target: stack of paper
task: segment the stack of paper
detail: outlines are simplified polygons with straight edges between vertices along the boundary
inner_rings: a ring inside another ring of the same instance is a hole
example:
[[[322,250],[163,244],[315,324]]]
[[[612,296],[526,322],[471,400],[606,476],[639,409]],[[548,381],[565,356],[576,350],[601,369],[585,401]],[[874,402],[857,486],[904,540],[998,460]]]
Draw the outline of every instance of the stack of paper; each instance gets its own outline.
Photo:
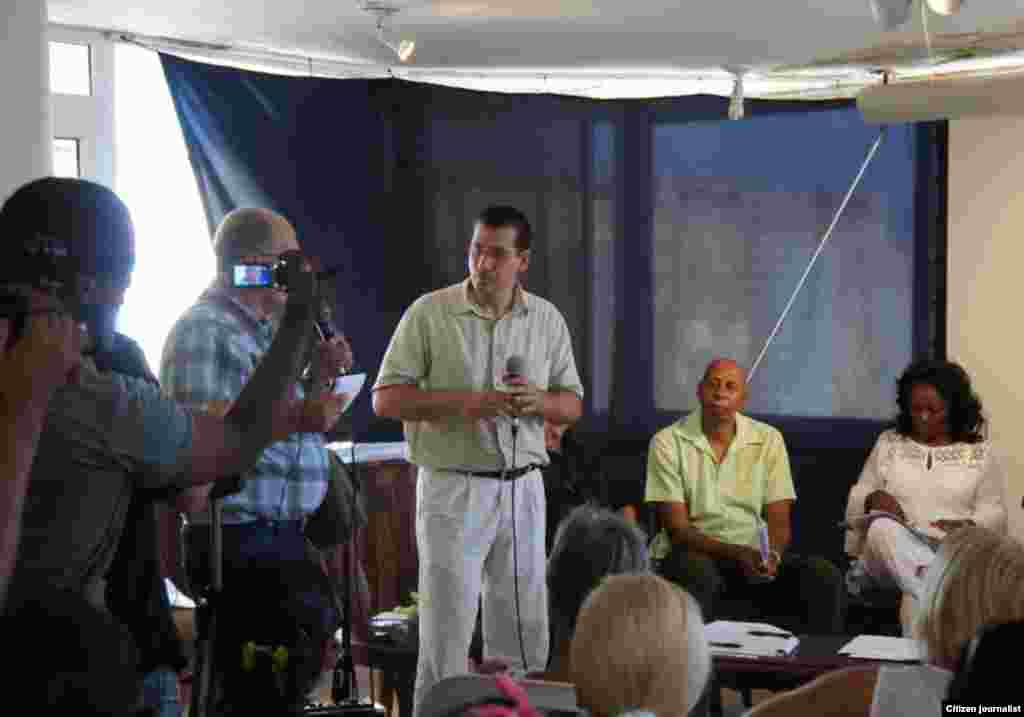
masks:
[[[753,657],[783,656],[792,654],[799,644],[799,639],[791,633],[769,624],[726,621],[715,621],[705,626],[705,633],[712,655],[718,656],[727,655]]]
[[[920,645],[911,639],[869,635],[860,635],[849,642],[839,650],[839,654],[856,658],[905,662],[921,662]]]

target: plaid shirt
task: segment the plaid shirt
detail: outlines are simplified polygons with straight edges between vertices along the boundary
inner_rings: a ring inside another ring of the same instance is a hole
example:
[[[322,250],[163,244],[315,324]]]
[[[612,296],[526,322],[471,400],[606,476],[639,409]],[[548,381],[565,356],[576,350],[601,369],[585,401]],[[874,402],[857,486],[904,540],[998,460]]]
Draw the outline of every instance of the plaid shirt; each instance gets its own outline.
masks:
[[[211,288],[176,322],[165,343],[161,362],[160,379],[164,392],[185,405],[202,411],[208,402],[235,400],[257,365],[269,348],[276,328],[273,322],[259,318],[220,288]],[[279,521],[304,519],[320,505],[326,493],[329,476],[329,463],[323,436],[319,434],[293,434],[289,439],[269,445],[253,468],[245,474],[242,491],[226,497],[223,502],[225,524],[250,522],[259,519]],[[304,395],[302,385],[296,384],[293,397],[301,399]],[[208,522],[208,514],[199,514],[195,523]]]

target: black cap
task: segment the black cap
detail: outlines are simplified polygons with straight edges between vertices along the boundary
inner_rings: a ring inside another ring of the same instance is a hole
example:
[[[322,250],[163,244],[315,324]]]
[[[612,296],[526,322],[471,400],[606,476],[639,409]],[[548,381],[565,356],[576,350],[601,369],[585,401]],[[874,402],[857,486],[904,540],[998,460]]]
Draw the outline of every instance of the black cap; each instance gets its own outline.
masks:
[[[15,266],[26,245],[41,238],[51,239],[63,242],[69,254],[77,261],[80,271],[87,274],[127,278],[134,266],[134,231],[128,209],[112,190],[96,183],[80,179],[48,177],[27,183],[14,192],[0,208],[0,280],[10,275],[7,268]]]

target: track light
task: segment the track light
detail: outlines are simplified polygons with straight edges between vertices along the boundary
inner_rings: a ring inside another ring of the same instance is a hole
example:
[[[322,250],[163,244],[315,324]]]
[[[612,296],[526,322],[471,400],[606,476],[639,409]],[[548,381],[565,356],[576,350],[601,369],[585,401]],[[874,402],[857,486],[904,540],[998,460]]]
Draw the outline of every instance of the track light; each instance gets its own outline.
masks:
[[[869,0],[871,11],[876,22],[887,30],[892,30],[902,25],[908,20],[913,0]],[[957,13],[963,4],[963,0],[919,0],[926,5],[929,10],[937,14],[947,16]]]
[[[406,63],[411,59],[415,52],[415,42],[408,39],[392,38],[389,31],[384,27],[378,24],[377,36],[379,41],[394,52],[397,56],[400,62]]]
[[[962,0],[927,0],[928,7],[937,14],[944,15],[952,15],[959,11],[962,5]]]
[[[390,17],[399,11],[398,7],[374,0],[368,0],[361,5],[362,9],[376,16],[376,33],[378,41],[393,51],[402,63],[409,61],[415,53],[415,41],[394,36],[393,32],[388,24]]]
[[[742,71],[734,71],[734,84],[733,91],[728,108],[728,117],[732,120],[742,120],[745,114],[744,97],[743,75]]]

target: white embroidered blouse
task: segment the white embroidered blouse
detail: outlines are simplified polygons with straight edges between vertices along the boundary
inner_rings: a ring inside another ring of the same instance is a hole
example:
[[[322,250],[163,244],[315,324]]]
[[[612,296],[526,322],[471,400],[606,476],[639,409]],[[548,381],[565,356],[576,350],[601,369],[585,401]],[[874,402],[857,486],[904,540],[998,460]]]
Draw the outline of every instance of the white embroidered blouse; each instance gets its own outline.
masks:
[[[1004,499],[1005,479],[1000,465],[993,452],[991,442],[961,443],[933,447],[921,444],[892,430],[887,430],[880,435],[860,475],[849,496],[846,517],[850,520],[863,515],[865,498],[874,490],[884,490],[899,501],[908,522],[921,531],[941,540],[945,533],[930,524],[937,520],[972,520],[976,523],[1001,532],[1005,530],[1006,512]],[[847,534],[846,550],[849,555],[859,555],[864,534],[850,530]]]

